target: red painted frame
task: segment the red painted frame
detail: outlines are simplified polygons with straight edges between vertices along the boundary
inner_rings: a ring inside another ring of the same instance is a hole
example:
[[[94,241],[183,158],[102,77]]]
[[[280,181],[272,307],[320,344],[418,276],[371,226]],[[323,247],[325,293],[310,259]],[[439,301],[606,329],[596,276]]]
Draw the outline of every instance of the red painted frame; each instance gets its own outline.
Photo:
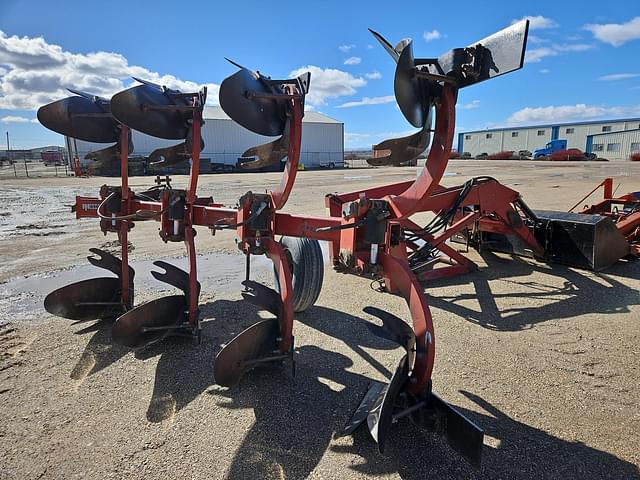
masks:
[[[436,107],[436,125],[432,145],[422,173],[415,181],[403,182],[325,197],[330,217],[313,217],[281,213],[295,182],[301,146],[302,98],[290,92],[290,139],[287,164],[279,187],[268,194],[268,226],[258,232],[242,223],[251,215],[251,201],[241,201],[239,210],[208,205],[196,195],[200,147],[200,110],[194,107],[192,166],[190,176],[185,219],[185,242],[189,259],[190,294],[189,299],[189,323],[194,326],[197,320],[196,257],[192,226],[215,227],[221,223],[238,225],[239,247],[247,254],[265,254],[273,261],[279,280],[283,311],[279,319],[281,331],[279,346],[281,353],[290,351],[293,338],[292,273],[281,244],[275,240],[276,234],[329,241],[331,261],[344,272],[383,280],[387,290],[403,296],[409,308],[416,337],[416,359],[412,369],[409,389],[418,395],[428,388],[434,363],[435,349],[435,335],[429,306],[418,279],[409,266],[408,254],[418,248],[417,243],[397,239],[404,228],[416,232],[421,228],[409,219],[414,213],[429,211],[436,213],[450,208],[460,196],[462,186],[444,188],[440,183],[448,163],[454,133],[456,92],[453,86],[444,83],[440,100]],[[437,235],[418,234],[449,259],[446,267],[429,270],[420,274],[420,281],[453,276],[477,269],[476,265],[445,242],[453,235],[480,223],[483,229],[518,236],[530,247],[535,256],[542,257],[544,252],[529,229],[521,220],[524,213],[518,210],[519,193],[493,180],[473,184],[460,204],[460,213],[452,224]],[[389,206],[390,215],[386,222],[386,233],[376,263],[372,262],[371,249],[361,228],[345,228],[364,218],[370,202],[381,200]],[[135,199],[128,195],[123,198],[123,213],[147,210],[159,213],[163,211],[163,203]],[[76,211],[78,218],[93,216],[99,199],[77,196]],[[630,230],[637,240],[640,220],[635,213],[618,225]],[[343,218],[343,207],[357,202],[356,217]],[[605,185],[605,202],[613,202],[611,184]],[[126,239],[124,221],[120,234]],[[122,182],[124,192],[127,180],[124,173]],[[126,261],[125,247],[123,247],[123,267]]]

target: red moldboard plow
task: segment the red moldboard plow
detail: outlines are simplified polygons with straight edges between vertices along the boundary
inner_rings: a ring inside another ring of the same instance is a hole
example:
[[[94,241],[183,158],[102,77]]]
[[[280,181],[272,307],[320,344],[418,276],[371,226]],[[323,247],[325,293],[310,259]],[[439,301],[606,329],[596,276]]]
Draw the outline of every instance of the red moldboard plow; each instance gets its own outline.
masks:
[[[101,263],[118,277],[93,280],[64,287],[50,294],[45,303],[48,311],[61,317],[86,319],[118,316],[113,327],[113,340],[133,348],[143,347],[170,334],[187,333],[200,340],[199,298],[195,246],[195,226],[234,230],[247,261],[243,297],[274,315],[242,331],[217,354],[214,367],[216,383],[230,387],[238,383],[245,372],[259,365],[293,359],[293,314],[312,306],[318,296],[323,282],[323,261],[319,241],[327,241],[334,270],[377,280],[380,290],[401,295],[409,307],[411,323],[371,306],[364,310],[382,321],[371,330],[406,349],[389,383],[373,382],[341,434],[349,434],[365,422],[382,452],[392,424],[406,417],[425,428],[444,436],[451,446],[476,466],[480,462],[483,437],[481,429],[432,392],[432,374],[435,358],[435,334],[430,311],[420,280],[453,276],[474,270],[477,266],[452,247],[448,240],[463,237],[467,243],[488,244],[488,233],[510,241],[511,250],[549,260],[558,237],[549,238],[546,217],[529,209],[518,193],[490,177],[478,177],[452,188],[439,185],[449,159],[455,124],[455,106],[458,89],[522,68],[528,28],[526,20],[465,48],[456,48],[437,58],[414,59],[411,40],[404,40],[394,47],[377,33],[372,32],[396,62],[395,95],[403,115],[420,131],[408,137],[378,144],[375,165],[397,165],[409,162],[423,152],[434,134],[424,169],[416,180],[325,197],[330,217],[314,217],[281,213],[295,181],[301,145],[301,125],[310,75],[279,81],[242,67],[221,83],[219,103],[233,121],[257,133],[280,138],[247,150],[238,165],[252,169],[288,159],[279,187],[268,193],[245,192],[235,208],[226,208],[196,194],[202,140],[200,134],[206,91],[184,93],[146,82],[114,95],[110,105],[123,144],[130,128],[168,139],[185,140],[171,152],[161,151],[164,161],[191,156],[192,167],[187,190],[173,189],[168,181],[139,194],[128,189],[127,148],[120,148],[122,185],[102,188],[99,198],[77,197],[75,210],[78,217],[99,217],[102,231],[118,233],[123,246],[121,259],[104,255]],[[166,242],[185,242],[189,266],[188,273],[162,261],[155,264],[166,273],[154,272],[155,278],[176,287],[182,294],[157,299],[138,306],[133,306],[133,274],[127,260],[127,235],[136,221],[159,220],[161,238]],[[611,220],[625,237],[626,253],[638,250],[638,199],[633,196],[613,200],[609,187],[605,202],[583,212]],[[277,290],[251,280],[250,255],[264,255],[273,260]],[[434,219],[422,227],[410,219],[417,212],[434,212]],[[86,132],[59,126],[46,122],[43,114],[41,121],[52,128],[80,136]]]

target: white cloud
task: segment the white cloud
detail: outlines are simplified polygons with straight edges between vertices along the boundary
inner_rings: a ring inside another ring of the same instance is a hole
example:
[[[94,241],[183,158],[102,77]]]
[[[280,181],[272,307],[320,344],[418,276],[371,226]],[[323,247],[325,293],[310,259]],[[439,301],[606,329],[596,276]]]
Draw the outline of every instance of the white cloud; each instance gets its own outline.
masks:
[[[378,71],[372,71],[374,72],[365,73],[365,77],[368,79],[373,80],[381,79],[382,77],[381,73]]]
[[[28,123],[33,121],[33,119],[21,116],[16,116],[11,115],[0,118],[0,122],[5,123]]]
[[[625,23],[619,24],[612,23],[608,24],[588,24],[583,27],[586,30],[591,31],[595,38],[605,43],[607,43],[615,47],[618,47],[629,41],[633,40],[640,39],[640,16],[638,16]]]
[[[550,56],[554,56],[559,55],[557,51],[551,48],[547,47],[540,47],[542,48],[530,49],[526,50],[525,59],[526,63],[535,63],[540,62],[544,58]]]
[[[360,57],[354,56],[346,59],[344,62],[345,65],[355,65],[360,64],[362,60]]]
[[[590,50],[594,48],[594,46],[589,44],[583,44],[579,43],[577,44],[554,44],[553,47],[556,50],[560,52],[580,52]]]
[[[367,46],[367,50],[368,49],[370,50],[374,48],[374,46],[370,44],[368,44]]]
[[[543,68],[545,69],[541,69],[539,72],[543,74],[547,74],[551,72],[551,70],[549,69]]]
[[[575,105],[567,105],[540,107],[527,107],[513,113],[507,121],[508,125],[520,125],[540,123],[554,123],[566,121],[612,117],[619,117],[640,115],[640,105],[630,106],[613,106],[609,107],[583,104],[577,104]]]
[[[545,17],[541,15],[535,16],[526,16],[519,19],[513,19],[510,24],[514,24],[523,20],[528,19],[530,23],[530,30],[541,29],[545,29],[554,28],[559,25],[553,20],[549,18]]]
[[[547,39],[543,38],[533,35],[529,35],[527,40],[529,44],[530,43],[537,44],[547,43],[550,41]]]
[[[356,94],[358,88],[363,87],[367,82],[363,77],[355,77],[349,73],[336,69],[326,68],[326,69],[312,65],[307,65],[295,70],[290,73],[290,78],[295,77],[305,72],[311,72],[311,87],[309,92],[306,97],[306,101],[311,105],[319,106],[327,104],[326,100],[332,98]]]
[[[356,48],[356,45],[354,44],[343,44],[345,45],[341,45],[337,48],[341,51],[345,53],[349,52],[352,49]]]
[[[599,77],[598,80],[603,81],[615,81],[629,79],[633,78],[640,77],[640,74],[636,73],[619,73],[617,74],[611,74]]]
[[[461,105],[461,108],[469,110],[470,109],[474,109],[479,108],[480,104],[480,100],[473,100],[472,102],[465,104]]]
[[[577,44],[554,44],[549,46],[530,49],[526,50],[525,61],[528,63],[535,63],[539,62],[546,57],[556,56],[562,53],[571,52],[582,52],[596,48],[592,45],[579,43]]]
[[[108,97],[132,84],[131,75],[185,91],[200,89],[201,85],[169,75],[162,75],[140,66],[130,65],[125,57],[118,53],[101,51],[84,54],[77,54],[64,50],[61,46],[49,43],[42,37],[28,37],[8,36],[0,30],[0,64],[3,70],[0,74],[0,109],[15,110],[35,110],[42,105],[69,95],[67,87],[85,91],[101,96]],[[209,88],[209,103],[217,103],[218,84],[206,84]]]
[[[348,108],[366,105],[373,105],[386,104],[394,102],[395,98],[394,96],[383,96],[379,97],[365,97],[358,101],[353,101],[347,102],[337,106],[337,108]]]
[[[424,39],[428,42],[442,38],[444,36],[437,30],[434,30],[430,31],[425,31],[423,34]]]

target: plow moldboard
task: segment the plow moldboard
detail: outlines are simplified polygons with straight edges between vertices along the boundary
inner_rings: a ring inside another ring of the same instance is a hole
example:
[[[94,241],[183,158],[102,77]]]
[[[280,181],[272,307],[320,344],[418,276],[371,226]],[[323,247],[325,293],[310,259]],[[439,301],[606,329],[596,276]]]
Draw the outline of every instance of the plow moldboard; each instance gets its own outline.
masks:
[[[79,321],[100,319],[118,315],[123,311],[123,307],[120,303],[121,281],[115,277],[102,277],[85,280],[64,286],[52,292],[45,298],[44,305],[46,311],[56,316]]]
[[[227,387],[231,387],[237,384],[243,373],[253,367],[249,362],[270,356],[277,347],[277,340],[280,330],[278,320],[274,318],[258,322],[245,330],[238,335],[219,352],[215,359],[214,372],[214,377],[217,384]]]
[[[185,319],[186,301],[184,295],[174,295],[160,298],[149,302],[144,303],[120,316],[113,325],[112,334],[114,342],[132,348],[140,348],[162,340],[171,332],[171,328],[163,328],[177,325],[180,321]]]

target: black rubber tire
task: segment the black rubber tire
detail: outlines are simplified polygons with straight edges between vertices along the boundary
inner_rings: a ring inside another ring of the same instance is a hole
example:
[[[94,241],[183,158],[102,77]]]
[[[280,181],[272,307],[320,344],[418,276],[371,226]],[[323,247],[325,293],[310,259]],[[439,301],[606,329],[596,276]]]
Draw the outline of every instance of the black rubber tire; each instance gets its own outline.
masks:
[[[324,273],[324,267],[322,250],[318,241],[313,239],[290,237],[282,237],[280,241],[286,252],[293,274],[293,307],[295,312],[303,312],[314,304],[318,297],[322,288]],[[276,290],[279,291],[279,282],[276,274],[275,279]]]

